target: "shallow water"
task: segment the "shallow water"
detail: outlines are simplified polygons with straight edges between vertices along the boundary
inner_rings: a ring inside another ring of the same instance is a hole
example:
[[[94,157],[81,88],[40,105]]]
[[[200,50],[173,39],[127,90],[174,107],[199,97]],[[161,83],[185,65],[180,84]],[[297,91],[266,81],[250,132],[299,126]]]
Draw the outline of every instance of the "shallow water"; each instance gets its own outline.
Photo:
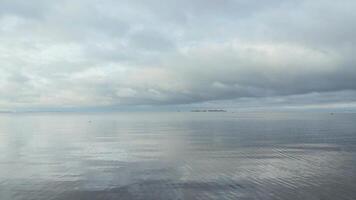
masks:
[[[0,114],[0,200],[55,200],[142,199],[146,200],[195,199],[220,199],[309,200],[319,199],[328,200],[356,199],[356,114],[298,113],[182,113],[126,113],[88,114],[82,113]]]

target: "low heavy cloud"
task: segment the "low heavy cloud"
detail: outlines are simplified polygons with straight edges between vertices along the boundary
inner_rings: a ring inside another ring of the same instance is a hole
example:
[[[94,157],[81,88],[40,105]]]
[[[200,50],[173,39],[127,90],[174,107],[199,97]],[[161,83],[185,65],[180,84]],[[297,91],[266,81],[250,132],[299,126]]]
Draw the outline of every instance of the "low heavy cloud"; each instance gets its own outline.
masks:
[[[265,2],[250,0],[194,0],[141,1],[135,0],[103,1],[89,0],[53,1],[35,0],[31,1],[13,0],[0,0],[0,110],[43,108],[120,106],[137,105],[175,105],[222,101],[237,102],[255,102],[248,105],[276,104],[291,105],[353,105],[356,100],[356,11],[356,2],[351,0],[340,1],[324,0],[274,0]]]

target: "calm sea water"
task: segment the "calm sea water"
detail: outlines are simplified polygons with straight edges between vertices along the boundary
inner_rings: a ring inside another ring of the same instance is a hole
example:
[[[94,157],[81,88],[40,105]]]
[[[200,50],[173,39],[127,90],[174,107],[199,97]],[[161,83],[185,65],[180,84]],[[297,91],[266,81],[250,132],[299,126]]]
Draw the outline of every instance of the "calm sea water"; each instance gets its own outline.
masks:
[[[331,200],[356,199],[356,114],[302,113],[295,114],[281,113],[180,113],[132,113],[88,114],[0,114],[0,200],[57,200],[142,199],[146,200],[195,199],[210,199],[317,200]]]

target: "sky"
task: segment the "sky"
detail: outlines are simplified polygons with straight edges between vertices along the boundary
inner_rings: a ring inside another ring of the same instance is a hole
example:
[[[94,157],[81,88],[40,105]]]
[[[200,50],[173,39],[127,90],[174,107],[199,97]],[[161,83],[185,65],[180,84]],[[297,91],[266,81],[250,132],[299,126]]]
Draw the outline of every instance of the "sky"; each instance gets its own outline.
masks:
[[[248,108],[272,107],[281,108],[333,108],[356,109],[356,0],[271,0],[267,1],[247,0],[63,0],[0,0],[0,111],[95,108],[93,109],[149,106],[153,107],[166,106],[194,106]]]

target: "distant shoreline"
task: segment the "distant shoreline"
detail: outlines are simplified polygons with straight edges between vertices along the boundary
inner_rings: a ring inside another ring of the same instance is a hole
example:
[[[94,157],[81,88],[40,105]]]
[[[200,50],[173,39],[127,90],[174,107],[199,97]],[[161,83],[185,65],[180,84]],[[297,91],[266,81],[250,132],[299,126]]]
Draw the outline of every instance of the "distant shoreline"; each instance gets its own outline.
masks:
[[[203,109],[205,110],[201,110],[197,109],[199,110],[191,110],[191,112],[228,112],[226,110],[220,109],[209,109],[207,110]]]

